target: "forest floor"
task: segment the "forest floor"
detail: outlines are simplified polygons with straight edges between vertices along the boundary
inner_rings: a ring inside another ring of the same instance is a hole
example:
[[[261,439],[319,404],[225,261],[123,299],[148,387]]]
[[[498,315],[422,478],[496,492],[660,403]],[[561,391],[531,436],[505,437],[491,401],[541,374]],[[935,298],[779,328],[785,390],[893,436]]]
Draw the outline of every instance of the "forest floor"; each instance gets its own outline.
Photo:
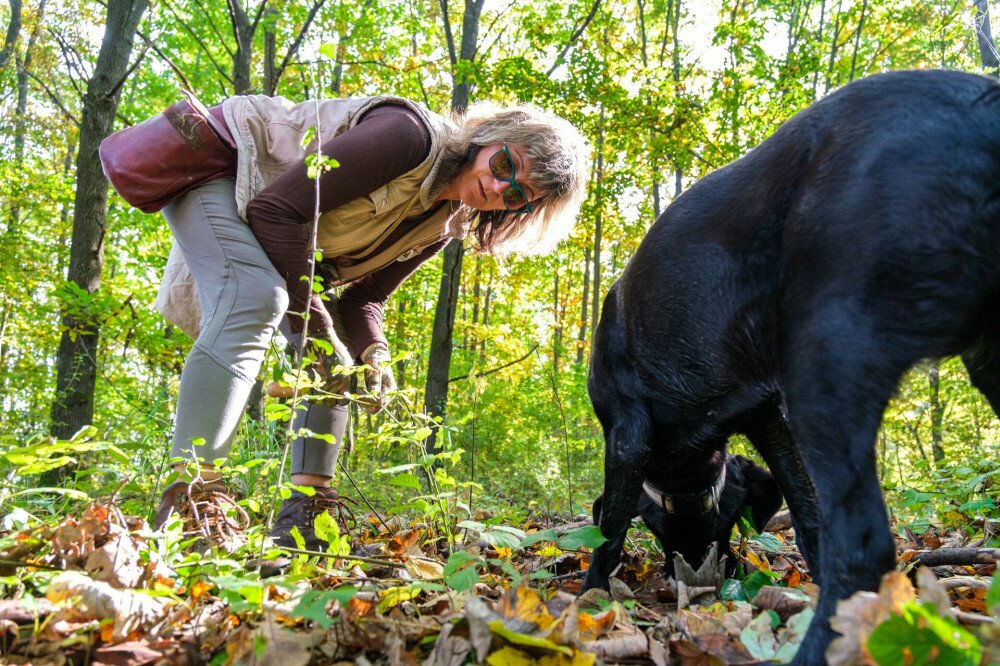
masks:
[[[625,560],[608,592],[593,590],[578,597],[592,547],[603,537],[583,520],[561,525],[538,518],[520,526],[491,525],[491,515],[482,512],[448,538],[419,523],[360,516],[352,556],[346,538],[330,535],[331,553],[323,557],[298,554],[285,574],[263,579],[245,566],[252,547],[232,554],[194,552],[195,540],[153,534],[143,520],[122,514],[112,501],[98,501],[52,525],[0,535],[0,662],[15,664],[253,664],[364,663],[456,665],[465,663],[575,665],[599,663],[750,664],[790,659],[812,617],[818,591],[793,545],[791,531],[778,519],[765,532],[734,543],[741,565],[738,578],[727,580],[711,564],[666,581],[662,574],[662,554],[644,529],[632,529]],[[844,635],[831,646],[830,663],[1000,663],[1000,631],[987,606],[997,602],[996,550],[977,548],[960,530],[929,529],[920,535],[897,529],[898,570],[885,576],[879,593],[861,593],[842,603],[833,626]]]

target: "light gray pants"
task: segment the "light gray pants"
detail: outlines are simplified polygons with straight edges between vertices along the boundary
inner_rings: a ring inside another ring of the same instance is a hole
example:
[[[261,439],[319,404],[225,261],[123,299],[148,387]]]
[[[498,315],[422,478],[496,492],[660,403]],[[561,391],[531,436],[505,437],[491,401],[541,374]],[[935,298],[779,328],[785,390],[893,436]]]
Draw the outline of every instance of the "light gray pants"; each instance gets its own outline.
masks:
[[[275,270],[247,224],[238,216],[233,178],[223,178],[205,184],[170,203],[162,210],[197,285],[202,316],[199,334],[188,357],[181,376],[171,456],[211,462],[226,458],[270,341],[289,304],[285,282]],[[335,446],[314,438],[296,439],[292,445],[292,472],[333,476],[346,421],[347,407],[330,408],[313,405],[297,414],[295,428],[304,426],[317,433],[333,433]]]

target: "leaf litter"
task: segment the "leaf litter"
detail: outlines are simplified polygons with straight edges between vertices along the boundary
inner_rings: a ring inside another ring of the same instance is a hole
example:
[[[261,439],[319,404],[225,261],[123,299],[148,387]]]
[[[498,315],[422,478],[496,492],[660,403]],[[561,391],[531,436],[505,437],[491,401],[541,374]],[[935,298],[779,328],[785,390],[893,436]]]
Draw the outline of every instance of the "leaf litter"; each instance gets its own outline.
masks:
[[[0,657],[5,663],[234,664],[382,663],[445,666],[464,664],[582,666],[598,663],[646,663],[683,665],[782,663],[791,659],[810,622],[818,592],[785,529],[771,541],[740,540],[738,556],[744,575],[741,580],[723,580],[722,559],[714,549],[697,569],[675,558],[676,578],[663,579],[660,554],[640,539],[629,547],[608,592],[594,589],[578,596],[599,531],[580,522],[570,529],[532,523],[515,527],[467,524],[468,541],[451,549],[420,524],[391,526],[373,519],[359,537],[367,556],[310,557],[298,554],[286,574],[262,580],[235,558],[174,554],[165,558],[163,536],[154,535],[142,519],[123,515],[111,501],[97,501],[54,525],[1,536],[0,579],[15,598],[0,604]],[[839,604],[832,624],[840,634],[826,654],[831,665],[922,662],[879,662],[880,656],[897,648],[879,639],[880,625],[907,616],[914,631],[926,631],[938,616],[979,624],[982,664],[1000,651],[1000,632],[986,610],[988,579],[996,564],[914,569],[905,554],[916,545],[903,539],[899,544],[901,569],[916,576],[916,588],[902,571],[888,573],[878,592],[860,592]],[[948,644],[968,655],[965,636],[947,624],[941,657]]]

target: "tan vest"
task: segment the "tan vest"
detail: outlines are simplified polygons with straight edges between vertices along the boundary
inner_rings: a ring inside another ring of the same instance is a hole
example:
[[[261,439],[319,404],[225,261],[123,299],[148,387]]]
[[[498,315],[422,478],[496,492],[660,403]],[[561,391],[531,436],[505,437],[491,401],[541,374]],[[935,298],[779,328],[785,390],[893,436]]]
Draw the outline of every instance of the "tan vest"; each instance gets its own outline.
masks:
[[[320,140],[324,142],[353,127],[364,112],[379,104],[399,104],[411,109],[423,120],[430,133],[431,149],[423,163],[377,190],[320,216],[317,234],[317,246],[337,274],[339,285],[371,273],[395,261],[408,259],[430,245],[449,237],[463,238],[469,230],[462,215],[453,216],[451,207],[446,205],[437,213],[413,228],[376,254],[371,254],[405,219],[422,213],[434,205],[431,187],[439,165],[442,141],[452,127],[447,120],[408,100],[390,96],[320,100],[293,104],[282,97],[240,96],[227,99],[222,105],[225,118],[238,146],[236,197],[239,214],[245,219],[247,205],[258,193],[290,167],[316,151],[316,137],[303,147],[302,138],[318,124]],[[156,303],[157,309],[169,320],[193,337],[197,337],[200,314],[194,283],[176,245],[171,251]]]

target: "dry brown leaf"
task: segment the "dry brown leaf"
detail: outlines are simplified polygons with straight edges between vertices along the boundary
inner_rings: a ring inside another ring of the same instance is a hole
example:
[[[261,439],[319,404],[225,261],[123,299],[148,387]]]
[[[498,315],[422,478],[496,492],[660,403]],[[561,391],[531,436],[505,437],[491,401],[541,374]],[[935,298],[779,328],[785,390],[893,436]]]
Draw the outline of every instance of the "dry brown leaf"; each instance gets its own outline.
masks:
[[[407,572],[415,579],[432,580],[437,580],[443,578],[443,565],[437,561],[424,558],[419,559],[408,559],[404,565]]]
[[[753,606],[761,610],[774,610],[783,621],[810,606],[810,600],[801,593],[797,593],[791,590],[774,586],[763,586],[753,598]]]
[[[455,625],[448,623],[443,626],[431,653],[425,661],[423,666],[461,666],[469,655],[472,648],[470,641],[464,637],[452,634]]]
[[[941,615],[947,614],[951,606],[951,601],[947,590],[934,573],[927,566],[922,566],[918,569],[916,578],[919,591],[918,597],[921,602],[929,602],[933,604],[937,613]]]
[[[405,554],[413,548],[414,548],[423,532],[421,529],[409,529],[399,531],[387,542],[386,546],[391,553],[398,556]]]
[[[101,546],[94,549],[88,556],[83,568],[93,575],[94,579],[106,582],[116,588],[125,589],[138,587],[143,580],[146,568],[140,557],[139,549],[134,539],[126,533],[122,532],[114,535]]]
[[[158,621],[166,614],[166,603],[163,599],[155,598],[130,590],[117,590],[105,582],[92,580],[84,574],[76,572],[64,572],[51,581],[45,596],[55,604],[79,596],[80,602],[73,605],[73,610],[85,617],[93,619],[114,618],[113,636],[118,640],[124,639],[137,629],[146,628]]]
[[[898,613],[904,603],[915,600],[915,593],[911,584],[904,574],[893,570],[883,577],[878,594],[866,591],[857,592],[847,599],[838,602],[835,616],[830,618],[830,624],[833,629],[841,634],[832,641],[826,652],[826,658],[829,666],[850,666],[854,664],[874,664],[865,646],[872,631],[893,613]]]
[[[602,639],[594,642],[586,646],[588,650],[592,651],[599,656],[602,660],[613,661],[644,659],[649,657],[649,640],[645,634],[640,633],[625,636]]]
[[[118,666],[141,666],[155,662],[163,658],[163,653],[150,647],[148,642],[143,640],[125,642],[114,645],[103,646],[95,650],[94,655],[95,662]]]

